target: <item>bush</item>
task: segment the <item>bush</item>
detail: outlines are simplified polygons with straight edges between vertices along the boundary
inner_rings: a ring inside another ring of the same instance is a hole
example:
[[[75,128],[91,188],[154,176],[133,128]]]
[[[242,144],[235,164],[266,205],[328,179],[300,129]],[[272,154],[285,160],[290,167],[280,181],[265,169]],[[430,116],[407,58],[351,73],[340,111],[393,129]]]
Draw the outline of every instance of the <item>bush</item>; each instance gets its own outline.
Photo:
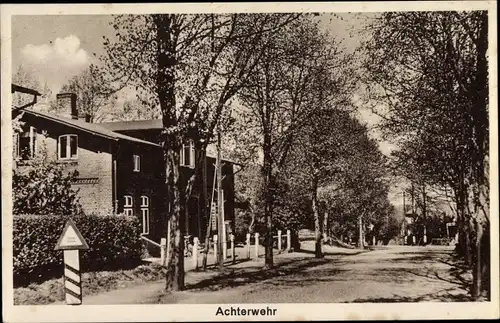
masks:
[[[13,229],[14,284],[21,285],[63,275],[63,251],[54,249],[64,226],[69,216],[23,215],[14,216]],[[91,215],[87,216],[71,216],[90,248],[80,252],[80,265],[82,271],[112,270],[122,268],[129,268],[138,264],[141,260],[142,244],[140,240],[140,225],[137,217]]]
[[[45,145],[41,145],[40,150],[34,158],[25,161],[13,170],[12,184],[13,206],[13,210],[14,214],[48,214],[52,215],[73,214],[82,214],[82,208],[79,202],[77,191],[72,188],[72,184],[78,176],[78,171],[69,172],[65,169],[65,165],[57,162],[49,158]]]

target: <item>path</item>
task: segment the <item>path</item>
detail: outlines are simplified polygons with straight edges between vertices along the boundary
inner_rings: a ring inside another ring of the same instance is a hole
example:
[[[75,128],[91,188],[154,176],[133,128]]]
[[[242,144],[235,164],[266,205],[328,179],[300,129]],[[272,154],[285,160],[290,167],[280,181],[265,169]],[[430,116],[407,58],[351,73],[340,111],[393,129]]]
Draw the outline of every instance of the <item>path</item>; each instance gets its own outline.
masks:
[[[316,302],[394,302],[437,301],[462,301],[467,300],[464,275],[460,276],[453,263],[451,247],[405,247],[401,246],[385,247],[366,252],[336,248],[329,248],[324,259],[315,259],[310,245],[304,244],[309,251],[286,254],[282,254],[276,257],[277,269],[262,270],[263,260],[240,263],[226,268],[221,272],[189,272],[186,277],[188,287],[186,291],[166,294],[162,292],[164,281],[144,285],[126,290],[118,290],[103,294],[84,298],[84,304],[167,303],[259,303]]]

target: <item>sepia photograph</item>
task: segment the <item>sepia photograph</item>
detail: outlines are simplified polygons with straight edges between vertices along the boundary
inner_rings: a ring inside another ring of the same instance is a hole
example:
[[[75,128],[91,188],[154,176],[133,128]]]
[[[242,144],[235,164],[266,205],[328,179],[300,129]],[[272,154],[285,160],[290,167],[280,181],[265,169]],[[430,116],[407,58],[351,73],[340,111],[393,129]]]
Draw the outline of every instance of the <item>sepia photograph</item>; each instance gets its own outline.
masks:
[[[288,3],[50,5],[2,5],[2,261],[4,316],[8,322],[146,320],[247,320],[499,318],[499,305],[496,3],[487,1],[438,2],[405,3]]]

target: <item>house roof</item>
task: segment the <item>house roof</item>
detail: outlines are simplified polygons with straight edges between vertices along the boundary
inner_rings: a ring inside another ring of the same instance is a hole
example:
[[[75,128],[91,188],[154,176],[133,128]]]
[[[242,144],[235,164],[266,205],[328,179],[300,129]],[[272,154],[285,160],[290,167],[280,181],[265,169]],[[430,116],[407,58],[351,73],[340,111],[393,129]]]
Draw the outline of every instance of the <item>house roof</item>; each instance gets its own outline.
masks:
[[[162,119],[151,119],[149,120],[123,121],[99,123],[99,125],[111,131],[121,131],[144,130],[159,130],[163,129],[163,124]],[[216,150],[215,145],[209,144],[207,148],[207,157],[216,159]],[[224,158],[222,158],[223,161],[235,164],[242,165],[235,161]]]
[[[156,129],[160,130],[164,127],[161,119],[152,119],[150,120],[124,121],[114,122],[110,122],[100,123],[100,125],[112,131],[118,131],[137,130]]]
[[[39,96],[41,96],[41,94],[37,91],[33,89],[28,88],[14,84],[11,84],[11,93],[18,92]]]
[[[160,147],[158,144],[143,140],[133,137],[121,134],[110,130],[104,127],[99,124],[91,123],[79,120],[66,118],[45,112],[29,110],[25,110],[24,112],[29,114],[55,122],[90,133],[96,135],[109,139],[114,140],[124,140],[152,146]]]

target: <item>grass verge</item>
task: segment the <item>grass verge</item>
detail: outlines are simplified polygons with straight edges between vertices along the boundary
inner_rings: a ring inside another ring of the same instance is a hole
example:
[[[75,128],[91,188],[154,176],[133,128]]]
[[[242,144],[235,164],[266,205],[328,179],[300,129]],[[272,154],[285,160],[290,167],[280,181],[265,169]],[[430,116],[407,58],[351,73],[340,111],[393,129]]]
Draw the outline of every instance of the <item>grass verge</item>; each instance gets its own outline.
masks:
[[[89,272],[82,274],[82,294],[85,296],[93,295],[115,289],[130,286],[138,283],[154,281],[161,279],[165,277],[165,270],[160,266],[156,264],[144,264],[129,270]],[[50,304],[55,302],[64,301],[65,296],[63,291],[64,281],[62,277],[61,278],[48,280],[42,283],[33,283],[25,287],[14,288],[14,305],[41,305]]]

